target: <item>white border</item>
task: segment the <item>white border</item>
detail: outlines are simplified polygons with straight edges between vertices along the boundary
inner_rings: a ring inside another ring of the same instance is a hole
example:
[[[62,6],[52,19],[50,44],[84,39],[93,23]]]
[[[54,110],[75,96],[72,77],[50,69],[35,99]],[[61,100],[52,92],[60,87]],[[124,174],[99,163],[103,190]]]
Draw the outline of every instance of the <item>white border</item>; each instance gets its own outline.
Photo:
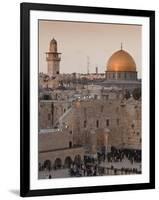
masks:
[[[149,183],[149,17],[141,17],[121,16],[109,15],[89,14],[73,13],[57,12],[35,11],[31,11],[30,14],[30,189],[43,189],[64,188],[85,186],[108,185],[115,185],[137,183]],[[50,179],[42,180],[38,180],[38,47],[38,19],[52,20],[56,20],[96,22],[110,23],[131,24],[137,24],[142,25],[142,134],[142,175],[133,175],[111,176],[94,177],[70,178]]]

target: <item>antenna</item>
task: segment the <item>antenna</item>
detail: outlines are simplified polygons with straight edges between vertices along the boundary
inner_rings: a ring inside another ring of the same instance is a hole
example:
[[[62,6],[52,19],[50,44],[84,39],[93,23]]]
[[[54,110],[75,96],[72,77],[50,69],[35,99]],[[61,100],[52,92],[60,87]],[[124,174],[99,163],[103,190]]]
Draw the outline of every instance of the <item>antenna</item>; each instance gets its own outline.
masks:
[[[89,74],[89,67],[90,65],[89,56],[87,56],[87,74]]]
[[[121,41],[121,50],[123,50],[123,43]]]
[[[96,63],[95,72],[97,75],[98,73],[98,65]]]

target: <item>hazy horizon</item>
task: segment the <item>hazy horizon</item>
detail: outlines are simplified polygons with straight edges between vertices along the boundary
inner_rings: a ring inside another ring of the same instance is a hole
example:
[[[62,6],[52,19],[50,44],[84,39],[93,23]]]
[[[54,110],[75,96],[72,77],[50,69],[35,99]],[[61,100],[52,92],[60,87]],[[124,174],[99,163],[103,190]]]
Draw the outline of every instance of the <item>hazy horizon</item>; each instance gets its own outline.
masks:
[[[96,66],[98,68],[98,72],[103,74],[106,70],[106,64],[110,56],[116,51],[120,50],[122,42],[123,46],[123,50],[127,51],[134,59],[135,61],[138,73],[138,78],[141,78],[141,73],[142,69],[141,64],[141,36],[142,26],[134,25],[105,24],[95,23],[70,22],[56,21],[46,21],[40,20],[39,23],[39,72],[47,73],[46,53],[49,49],[49,44],[53,37],[57,40],[58,52],[62,53],[61,56],[60,69],[60,73],[87,73],[87,68],[88,58],[89,56],[89,72],[94,74]]]

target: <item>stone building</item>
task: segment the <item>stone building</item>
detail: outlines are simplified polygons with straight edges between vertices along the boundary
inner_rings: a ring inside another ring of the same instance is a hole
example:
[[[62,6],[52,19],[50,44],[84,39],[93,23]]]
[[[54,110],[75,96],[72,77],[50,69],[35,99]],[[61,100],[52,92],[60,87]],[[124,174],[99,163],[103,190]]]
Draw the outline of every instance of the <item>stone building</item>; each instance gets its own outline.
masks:
[[[41,128],[39,134],[39,141],[41,141],[39,147],[39,152],[43,152],[43,154],[40,153],[40,159],[44,153],[50,151],[53,156],[53,152],[61,151],[64,149],[62,157],[67,156],[68,150],[72,155],[75,147],[75,149],[78,147],[79,154],[82,160],[83,155],[87,153],[91,154],[95,154],[103,148],[108,149],[112,146],[119,148],[137,149],[141,149],[141,100],[134,100],[132,96],[129,100],[120,98],[116,99],[114,94],[114,98],[108,99],[106,100],[101,97],[101,99],[89,99],[77,100],[67,107],[66,104],[58,102],[57,105],[54,101],[54,110],[53,107],[53,101],[40,101],[39,107],[40,115],[43,115],[39,121],[39,125]],[[58,112],[55,108],[59,108]],[[65,106],[65,112],[63,111]]]
[[[49,52],[46,53],[48,65],[48,74],[39,74],[39,130],[38,139],[39,163],[44,166],[48,165],[52,167],[59,168],[63,166],[70,166],[71,162],[79,162],[83,160],[84,155],[98,156],[96,154],[105,148],[106,154],[112,146],[117,148],[141,150],[141,145],[142,141],[141,136],[141,97],[135,99],[131,93],[127,97],[125,94],[125,90],[133,91],[134,88],[141,88],[141,82],[137,77],[136,65],[134,60],[131,55],[122,49],[114,53],[107,62],[107,68],[104,79],[96,76],[95,80],[100,78],[100,82],[93,82],[94,84],[87,82],[87,84],[80,83],[80,78],[76,79],[76,74],[60,74],[60,54],[57,50],[57,43],[54,38],[50,43]],[[90,80],[94,80],[94,76],[88,74],[86,75],[91,77]]]

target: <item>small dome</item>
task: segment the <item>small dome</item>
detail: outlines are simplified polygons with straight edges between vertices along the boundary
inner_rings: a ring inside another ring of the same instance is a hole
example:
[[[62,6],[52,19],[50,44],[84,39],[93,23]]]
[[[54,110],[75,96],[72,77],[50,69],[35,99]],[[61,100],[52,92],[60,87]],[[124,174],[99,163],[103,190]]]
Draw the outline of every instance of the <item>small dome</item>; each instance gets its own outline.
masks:
[[[120,51],[115,52],[109,59],[107,63],[107,71],[118,71],[123,72],[121,71],[125,72],[136,71],[136,65],[134,60],[131,55],[127,52],[123,50],[118,50]]]

